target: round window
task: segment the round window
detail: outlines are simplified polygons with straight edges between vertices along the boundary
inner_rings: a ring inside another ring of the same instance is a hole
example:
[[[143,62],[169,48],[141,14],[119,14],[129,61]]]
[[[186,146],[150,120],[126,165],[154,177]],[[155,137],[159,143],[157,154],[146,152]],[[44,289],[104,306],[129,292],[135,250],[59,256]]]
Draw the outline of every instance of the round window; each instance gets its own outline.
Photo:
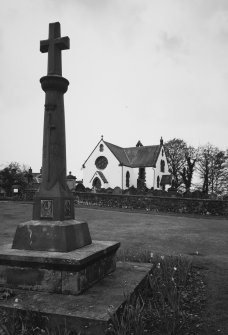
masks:
[[[106,157],[104,156],[100,156],[96,159],[95,164],[97,168],[102,170],[106,168],[108,164],[108,161]]]

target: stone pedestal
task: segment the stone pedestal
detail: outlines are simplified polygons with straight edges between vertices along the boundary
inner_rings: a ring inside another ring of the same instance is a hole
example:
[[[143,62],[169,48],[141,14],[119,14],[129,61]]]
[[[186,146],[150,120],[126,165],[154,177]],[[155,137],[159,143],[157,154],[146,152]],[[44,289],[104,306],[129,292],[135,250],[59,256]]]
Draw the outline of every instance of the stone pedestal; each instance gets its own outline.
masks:
[[[120,243],[107,241],[93,241],[92,243],[82,248],[69,252],[54,252],[11,249],[11,245],[0,247],[0,286],[16,289],[20,289],[32,291],[51,292],[55,293],[77,295],[81,293],[110,273],[114,271],[116,267],[115,255]]]
[[[13,249],[26,250],[48,251],[51,252],[55,251],[58,252],[68,252],[85,246],[92,243],[88,227],[87,222],[81,222],[74,220],[58,221],[32,220],[27,222],[19,224],[17,227],[12,246]]]
[[[146,277],[151,267],[151,264],[137,263],[125,263],[117,262],[117,266],[116,270],[94,285],[80,295],[73,295],[53,293],[19,289],[13,290],[14,295],[5,300],[0,300],[0,308],[16,316],[18,313],[22,319],[26,316],[32,319],[39,318],[39,326],[43,328],[54,329],[57,327],[62,330],[62,334],[66,328],[68,332],[72,332],[83,335],[105,335],[110,323],[111,315],[118,314],[122,305],[125,303],[126,295],[130,295],[143,284]]]

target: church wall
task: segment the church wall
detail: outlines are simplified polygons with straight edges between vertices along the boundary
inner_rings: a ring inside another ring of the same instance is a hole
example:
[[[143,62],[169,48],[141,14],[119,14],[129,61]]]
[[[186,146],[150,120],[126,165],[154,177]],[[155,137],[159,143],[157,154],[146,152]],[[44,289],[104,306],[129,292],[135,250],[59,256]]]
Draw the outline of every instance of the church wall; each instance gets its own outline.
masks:
[[[152,189],[150,188],[157,186],[154,183],[154,181],[155,169],[151,167],[147,167],[146,170],[146,186],[148,189]]]
[[[96,172],[97,171],[101,171],[104,175],[108,182],[109,183],[103,183],[101,180],[101,186],[102,188],[106,188],[110,187],[113,188],[117,186],[121,188],[122,184],[122,168],[123,167],[119,166],[119,162],[112,153],[109,149],[104,143],[102,140],[100,143],[91,155],[88,160],[85,164],[85,168],[83,170],[83,183],[85,187],[93,188],[92,187],[92,182],[91,180]],[[108,164],[106,168],[102,170],[103,169],[98,169],[95,164],[96,159],[100,156],[104,156],[108,159]],[[101,153],[100,148],[100,144],[103,144],[104,149]]]
[[[128,187],[126,185],[126,174],[128,170],[130,174],[129,183],[129,187],[133,186],[136,187],[137,185],[137,174],[138,172],[133,170],[137,170],[139,169],[134,169],[130,167],[123,166],[123,189],[127,189]]]
[[[159,155],[157,161],[155,169],[155,189],[157,189],[157,179],[158,175],[160,178],[160,182],[163,174],[164,175],[170,174],[168,170],[168,165],[167,160],[165,155],[165,151],[163,151],[164,153],[162,157],[162,150],[161,150]],[[161,172],[160,169],[161,160],[164,160],[165,164],[164,172]],[[170,186],[171,185],[166,185],[166,191]],[[164,147],[161,148],[164,150]]]
[[[133,187],[137,188],[137,182],[139,169],[137,168],[132,168],[132,173],[131,186],[135,186]]]

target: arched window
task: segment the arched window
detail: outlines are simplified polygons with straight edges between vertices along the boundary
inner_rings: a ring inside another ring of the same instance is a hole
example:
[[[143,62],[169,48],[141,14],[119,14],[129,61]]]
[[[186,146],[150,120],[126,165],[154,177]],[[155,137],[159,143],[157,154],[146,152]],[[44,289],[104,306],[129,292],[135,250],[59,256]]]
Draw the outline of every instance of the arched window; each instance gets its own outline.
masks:
[[[128,170],[126,173],[126,187],[129,187],[130,183],[130,174]]]
[[[165,172],[165,161],[163,160],[161,160],[160,165],[160,170],[161,172]]]
[[[162,156],[164,156],[164,150],[162,148]]]
[[[157,180],[157,188],[160,188],[160,177],[158,175]]]
[[[100,144],[100,150],[99,148],[100,152],[102,152],[104,151],[104,145],[102,144]]]

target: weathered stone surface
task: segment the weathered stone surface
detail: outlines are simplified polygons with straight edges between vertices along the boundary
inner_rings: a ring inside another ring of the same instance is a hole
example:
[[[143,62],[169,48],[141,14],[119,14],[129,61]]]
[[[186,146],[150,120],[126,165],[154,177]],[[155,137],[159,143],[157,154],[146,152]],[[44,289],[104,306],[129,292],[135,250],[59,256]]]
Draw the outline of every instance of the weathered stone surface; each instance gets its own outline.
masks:
[[[65,328],[65,325],[69,331],[74,330],[83,335],[104,335],[109,323],[110,315],[116,313],[124,302],[127,294],[131,294],[134,290],[138,288],[140,284],[146,276],[151,267],[151,264],[137,263],[127,263],[117,262],[117,267],[116,271],[107,276],[102,280],[94,285],[80,296],[52,294],[43,292],[37,292],[21,290],[15,290],[16,295],[8,300],[0,301],[0,308],[18,312],[29,311],[32,313],[38,313],[44,316],[44,321],[49,328],[59,326]]]
[[[61,293],[61,285],[62,280],[61,275],[61,271],[33,268],[26,267],[6,266],[0,266],[0,279],[1,277],[0,285],[5,287],[14,288],[19,288],[27,290],[40,291]]]
[[[12,249],[10,245],[0,247],[0,286],[15,288],[22,288],[26,290],[52,292],[77,295],[83,292],[96,282],[100,280],[105,276],[114,271],[116,266],[115,254],[120,244],[116,242],[93,241],[93,243],[79,249],[69,252],[55,252],[24,250]]]
[[[89,231],[88,226],[86,222],[81,222],[74,220],[60,221],[32,220],[27,222],[19,224],[16,231],[14,238],[12,247],[13,249],[34,250],[41,250],[63,252],[68,252],[92,243]]]

